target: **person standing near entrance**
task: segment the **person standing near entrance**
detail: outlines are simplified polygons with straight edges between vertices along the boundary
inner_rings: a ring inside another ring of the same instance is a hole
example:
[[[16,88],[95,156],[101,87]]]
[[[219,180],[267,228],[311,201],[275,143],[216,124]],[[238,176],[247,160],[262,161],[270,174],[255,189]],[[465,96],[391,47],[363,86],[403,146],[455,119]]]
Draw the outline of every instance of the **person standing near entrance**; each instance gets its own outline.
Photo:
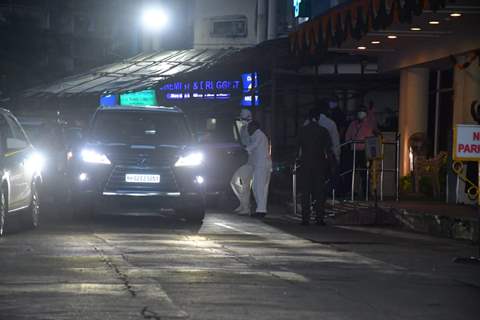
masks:
[[[238,168],[232,177],[230,184],[233,191],[240,203],[239,207],[234,210],[238,214],[250,214],[250,200],[253,175],[253,169],[252,158],[249,154],[247,163]],[[247,109],[242,109],[240,113],[240,118],[242,125],[240,129],[240,140],[243,146],[246,148],[251,144],[251,139],[247,128],[253,119],[251,111]]]
[[[256,121],[251,121],[248,126],[248,131],[251,139],[250,143],[246,148],[250,158],[250,162],[253,166],[253,191],[257,206],[254,217],[264,217],[267,212],[267,206],[269,183],[272,169],[272,165],[269,140]]]
[[[373,136],[377,133],[377,125],[374,110],[373,103],[371,103],[368,109],[364,106],[360,106],[357,110],[356,119],[351,122],[346,132],[345,137],[345,141],[357,141],[357,143],[351,145],[350,162],[350,168],[352,168],[353,158],[353,153],[355,150],[355,162],[356,168],[365,170],[367,164],[364,149],[365,151],[365,144],[364,142],[366,138]],[[361,174],[358,188],[359,193],[363,194],[363,185],[366,180],[366,174]]]
[[[302,225],[308,225],[310,220],[312,201],[316,216],[316,223],[319,225],[325,225],[324,218],[324,190],[329,168],[331,168],[334,157],[329,133],[326,129],[318,125],[318,121],[320,117],[319,109],[316,108],[309,111],[309,121],[307,125],[303,127],[298,138],[297,147],[297,155],[300,166],[299,171],[299,184],[302,194]]]
[[[319,101],[318,104],[319,113],[320,113],[318,122],[320,126],[326,129],[329,134],[332,147],[332,151],[334,156],[334,161],[331,162],[332,167],[328,171],[331,175],[327,177],[330,181],[328,188],[328,192],[332,192],[332,201],[334,201],[335,195],[333,192],[338,190],[340,177],[339,171],[340,159],[341,155],[340,140],[339,132],[336,123],[330,118],[328,116],[330,112],[329,101],[324,99]]]
[[[340,161],[340,138],[338,129],[336,123],[332,119],[328,117],[329,109],[328,100],[322,100],[318,103],[318,107],[319,117],[318,124],[323,127],[328,131],[330,138],[333,152],[337,165]]]

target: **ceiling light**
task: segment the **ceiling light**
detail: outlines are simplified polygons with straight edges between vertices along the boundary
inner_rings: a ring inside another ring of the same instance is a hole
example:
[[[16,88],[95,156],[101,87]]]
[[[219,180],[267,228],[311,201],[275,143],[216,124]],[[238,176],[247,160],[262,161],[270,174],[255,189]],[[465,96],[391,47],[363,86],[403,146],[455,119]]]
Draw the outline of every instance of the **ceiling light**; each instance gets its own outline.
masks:
[[[441,23],[439,21],[433,20],[434,21],[429,21],[429,24],[434,25],[438,25]]]
[[[388,35],[387,38],[390,39],[397,39],[397,36],[395,35]]]
[[[364,46],[358,46],[357,49],[360,50],[366,50],[366,47]]]
[[[449,15],[452,17],[461,17],[462,15],[463,14],[458,12],[454,12]]]
[[[371,41],[371,44],[380,44],[381,42],[377,40],[373,41]]]
[[[410,30],[413,31],[420,31],[423,30],[419,27],[411,27]]]

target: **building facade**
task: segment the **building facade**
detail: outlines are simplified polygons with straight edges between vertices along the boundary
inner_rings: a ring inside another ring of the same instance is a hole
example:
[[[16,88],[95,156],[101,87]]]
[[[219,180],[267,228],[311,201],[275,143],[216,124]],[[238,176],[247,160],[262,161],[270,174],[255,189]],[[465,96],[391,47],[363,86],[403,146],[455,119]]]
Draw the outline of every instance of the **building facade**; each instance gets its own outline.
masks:
[[[437,157],[443,150],[448,156],[452,154],[453,130],[457,124],[473,123],[470,106],[480,99],[480,63],[479,59],[480,41],[477,31],[480,27],[478,1],[471,0],[447,1],[414,1],[406,2],[357,0],[340,7],[337,11],[317,17],[304,25],[291,35],[291,43],[294,52],[306,54],[323,50],[375,57],[378,62],[379,72],[383,74],[398,73],[400,80],[398,94],[399,115],[398,130],[400,141],[399,174],[404,178],[414,175],[415,159],[413,137],[421,137],[427,158]],[[445,166],[449,175],[443,187],[446,198],[450,201],[462,202],[466,199],[464,184],[451,172],[451,161]]]

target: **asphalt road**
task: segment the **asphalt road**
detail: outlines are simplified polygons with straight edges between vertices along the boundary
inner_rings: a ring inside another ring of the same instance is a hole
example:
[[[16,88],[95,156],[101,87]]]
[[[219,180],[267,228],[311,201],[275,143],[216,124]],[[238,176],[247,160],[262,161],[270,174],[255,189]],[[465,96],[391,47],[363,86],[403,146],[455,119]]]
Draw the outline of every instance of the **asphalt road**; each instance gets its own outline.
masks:
[[[223,212],[209,212],[202,226],[197,226],[169,217],[109,217],[81,224],[65,219],[47,219],[38,230],[28,231],[13,227],[9,235],[0,240],[0,320],[35,319],[354,319],[480,319],[480,267],[452,263],[452,257],[471,254],[474,248],[466,243],[391,233],[377,234],[335,227],[300,226],[282,216],[275,216],[264,221]]]

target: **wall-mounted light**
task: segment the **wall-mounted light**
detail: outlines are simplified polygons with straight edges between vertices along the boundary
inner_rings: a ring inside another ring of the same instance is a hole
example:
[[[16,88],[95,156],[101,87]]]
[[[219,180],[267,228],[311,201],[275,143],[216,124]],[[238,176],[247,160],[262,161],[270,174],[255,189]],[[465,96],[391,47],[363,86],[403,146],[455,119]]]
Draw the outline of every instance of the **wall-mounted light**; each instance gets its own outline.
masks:
[[[428,24],[433,25],[439,25],[440,23],[440,22],[436,20],[433,20],[428,22],[430,23]]]
[[[462,15],[462,13],[458,12],[454,12],[449,15],[452,17],[461,17]]]
[[[364,46],[358,46],[357,49],[360,50],[365,50],[368,49]]]
[[[387,38],[390,39],[396,39],[399,38],[395,35],[388,35]]]
[[[380,44],[381,42],[377,40],[373,40],[375,41],[371,41],[371,44]]]
[[[410,30],[413,31],[420,31],[423,30],[419,27],[411,27]]]

